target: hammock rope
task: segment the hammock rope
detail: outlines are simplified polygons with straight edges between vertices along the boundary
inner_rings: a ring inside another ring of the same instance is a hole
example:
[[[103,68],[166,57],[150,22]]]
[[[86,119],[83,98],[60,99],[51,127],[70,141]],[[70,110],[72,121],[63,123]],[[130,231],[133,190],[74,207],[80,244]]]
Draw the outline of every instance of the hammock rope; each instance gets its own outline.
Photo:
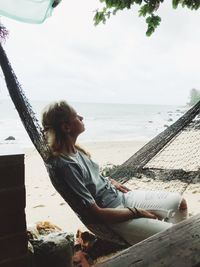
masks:
[[[24,126],[31,140],[39,153],[45,162],[47,161],[50,155],[50,150],[45,139],[42,129],[34,112],[21,86],[18,81],[5,52],[1,44],[0,45],[0,62],[2,70],[3,71],[7,87],[11,98],[19,115]]]
[[[135,177],[139,177],[142,175],[145,177],[150,177],[157,181],[164,180],[171,180],[176,179],[180,180],[184,178],[184,182],[179,191],[183,193],[194,180],[199,178],[198,160],[197,162],[195,171],[185,171],[184,169],[172,168],[169,169],[154,162],[154,159],[158,160],[157,156],[163,156],[163,153],[173,144],[174,140],[178,140],[182,133],[191,130],[198,131],[200,123],[199,124],[194,120],[200,111],[200,101],[183,116],[173,124],[142,148],[134,155],[118,168],[112,175],[112,177],[123,182],[135,182]],[[9,93],[27,132],[34,145],[44,161],[45,165],[49,165],[50,175],[55,175],[53,167],[51,169],[51,156],[50,149],[44,136],[42,129],[34,112],[18,81],[5,52],[1,44],[0,45],[0,64],[5,77],[5,79]],[[85,225],[99,237],[119,244],[128,245],[122,238],[112,233],[108,226],[100,223],[91,223],[91,215],[80,205],[81,201],[73,193],[69,191],[66,201],[76,213]],[[180,183],[176,185],[180,188]],[[165,158],[161,161],[164,162]]]
[[[21,119],[24,126],[32,142],[42,158],[49,173],[49,176],[52,182],[51,176],[55,176],[55,171],[51,162],[51,154],[50,149],[47,143],[43,133],[42,129],[34,112],[20,85],[3,48],[0,43],[0,63],[5,79],[8,90],[11,98]],[[81,199],[76,196],[68,187],[67,197],[66,201],[79,218],[87,228],[100,238],[107,240],[112,243],[118,244],[120,249],[128,247],[129,245],[122,237],[115,233],[110,229],[109,225],[104,224],[101,222],[96,222],[94,218],[90,214],[86,208],[82,203]]]

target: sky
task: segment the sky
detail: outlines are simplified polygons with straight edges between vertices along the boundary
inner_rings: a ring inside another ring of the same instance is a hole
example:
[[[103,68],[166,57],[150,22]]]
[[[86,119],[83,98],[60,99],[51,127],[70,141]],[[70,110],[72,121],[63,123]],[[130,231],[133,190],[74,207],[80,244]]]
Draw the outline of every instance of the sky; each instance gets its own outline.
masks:
[[[53,15],[42,24],[29,24],[16,21],[2,16],[0,21],[9,29],[9,37],[4,45],[5,49],[21,85],[30,100],[51,100],[65,99],[70,102],[117,103],[150,104],[161,104],[184,105],[189,99],[189,93],[192,88],[200,89],[200,20],[199,11],[193,11],[181,8],[174,11],[171,7],[171,0],[163,4],[157,13],[162,17],[161,25],[150,38],[145,35],[146,27],[145,20],[138,15],[136,6],[130,10],[120,12],[115,16],[111,17],[105,25],[94,26],[93,20],[94,10],[101,6],[100,1],[94,0],[75,1],[63,0],[54,11]],[[9,98],[1,74],[0,81],[0,99]]]

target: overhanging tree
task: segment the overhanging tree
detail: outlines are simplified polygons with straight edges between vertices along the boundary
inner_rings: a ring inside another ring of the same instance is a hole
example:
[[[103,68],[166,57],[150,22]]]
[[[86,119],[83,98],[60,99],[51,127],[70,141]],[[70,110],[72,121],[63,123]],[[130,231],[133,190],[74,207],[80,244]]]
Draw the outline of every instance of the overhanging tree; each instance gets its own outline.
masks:
[[[165,0],[98,0],[103,3],[104,3],[104,8],[103,6],[102,10],[97,10],[94,18],[95,24],[97,26],[100,22],[105,23],[108,18],[110,18],[111,15],[115,15],[118,11],[126,9],[130,9],[134,7],[134,6],[138,6],[139,8],[138,12],[140,17],[141,16],[146,18],[147,28],[146,35],[149,36],[155,31],[156,27],[160,25],[161,19],[158,15],[155,14],[158,10],[160,6],[164,1]],[[192,10],[197,10],[200,6],[200,0],[172,0],[172,6],[175,10],[178,6],[186,7]]]

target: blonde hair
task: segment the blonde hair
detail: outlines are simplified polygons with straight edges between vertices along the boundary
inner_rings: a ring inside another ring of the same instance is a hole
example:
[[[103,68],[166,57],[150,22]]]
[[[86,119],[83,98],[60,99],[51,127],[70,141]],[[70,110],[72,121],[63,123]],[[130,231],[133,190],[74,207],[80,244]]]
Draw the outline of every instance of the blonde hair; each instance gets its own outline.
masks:
[[[62,127],[61,127],[63,123],[69,123],[71,118],[74,113],[74,109],[65,101],[61,100],[63,101],[54,102],[45,107],[42,114],[42,123],[44,131],[45,136],[47,140],[49,146],[52,152],[52,154],[56,156],[61,154],[62,153],[62,149],[68,145],[70,145],[71,139],[70,139],[68,134],[62,130]],[[89,156],[90,158],[90,154],[83,149],[83,148],[76,144],[75,143],[75,148],[80,151]]]

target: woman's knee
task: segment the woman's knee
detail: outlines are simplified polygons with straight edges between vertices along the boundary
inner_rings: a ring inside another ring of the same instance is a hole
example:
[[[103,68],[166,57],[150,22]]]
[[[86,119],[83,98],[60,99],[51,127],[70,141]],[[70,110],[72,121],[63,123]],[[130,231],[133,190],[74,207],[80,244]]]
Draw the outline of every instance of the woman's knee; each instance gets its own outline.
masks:
[[[187,201],[183,198],[179,206],[179,210],[182,211],[187,210]]]

